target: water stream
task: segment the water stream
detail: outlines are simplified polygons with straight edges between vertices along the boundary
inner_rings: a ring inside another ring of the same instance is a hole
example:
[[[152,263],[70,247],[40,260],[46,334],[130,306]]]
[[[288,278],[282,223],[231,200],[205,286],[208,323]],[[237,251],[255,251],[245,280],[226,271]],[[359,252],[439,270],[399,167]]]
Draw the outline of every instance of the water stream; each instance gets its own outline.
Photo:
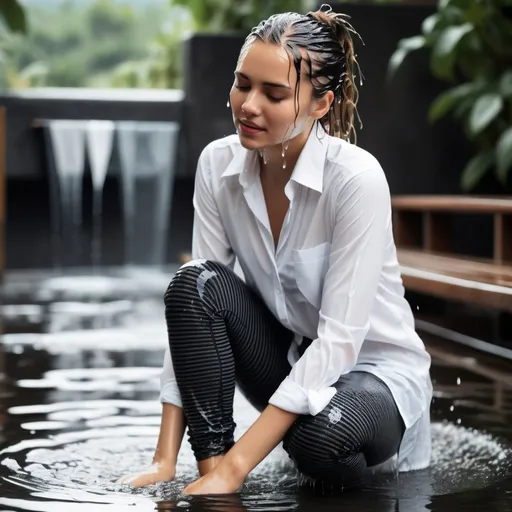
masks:
[[[93,227],[91,256],[93,272],[97,273],[101,264],[101,234],[103,189],[112,153],[115,126],[112,121],[98,121],[92,120],[87,123],[86,134],[86,146],[90,165],[93,190],[93,210],[92,214],[93,218]]]
[[[82,190],[85,156],[85,133],[83,127],[83,122],[71,120],[50,120],[45,125],[45,139],[50,163],[49,167],[50,177],[52,217],[53,231],[52,238],[54,245],[54,262],[57,269],[68,265],[70,261],[75,261],[80,257],[81,249],[80,237],[82,232]]]
[[[125,263],[131,267],[161,267],[165,262],[178,144],[179,124],[174,122],[107,121],[93,120],[45,120],[43,124],[49,169],[52,222],[52,238],[55,269],[72,275],[75,267],[83,263],[83,185],[86,156],[90,167],[93,192],[92,210],[93,230],[90,252],[93,272],[97,275],[101,264],[101,234],[103,189],[115,146],[120,160],[119,178],[123,209],[122,214],[123,222],[119,229],[124,230],[125,248]]]

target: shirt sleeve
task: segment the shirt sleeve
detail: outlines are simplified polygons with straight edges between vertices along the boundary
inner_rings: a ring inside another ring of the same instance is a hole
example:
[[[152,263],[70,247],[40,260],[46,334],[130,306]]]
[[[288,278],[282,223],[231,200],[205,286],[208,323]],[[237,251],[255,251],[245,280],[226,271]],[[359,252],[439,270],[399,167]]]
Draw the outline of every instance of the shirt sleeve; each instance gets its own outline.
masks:
[[[194,215],[192,245],[192,259],[208,259],[220,262],[234,269],[235,257],[233,252],[220,217],[213,191],[212,182],[210,152],[208,146],[202,153],[199,159],[196,175],[195,187],[193,199]]]
[[[365,171],[352,178],[342,187],[338,197],[328,270],[326,274],[322,294],[317,336],[294,366],[268,403],[293,413],[316,415],[326,407],[336,392],[333,385],[341,375],[349,372],[356,364],[360,350],[369,328],[369,318],[376,295],[384,259],[386,241],[393,240],[387,235],[391,227],[391,205],[389,188],[384,173],[380,167]]]
[[[211,162],[211,152],[208,146],[201,154],[197,166],[193,199],[194,215],[192,246],[192,259],[209,259],[223,263],[234,269],[235,257],[228,240],[219,214],[212,189]],[[160,383],[161,387],[160,398],[160,403],[171,403],[182,408],[182,403],[176,380],[169,347],[165,350],[163,369],[160,376]]]

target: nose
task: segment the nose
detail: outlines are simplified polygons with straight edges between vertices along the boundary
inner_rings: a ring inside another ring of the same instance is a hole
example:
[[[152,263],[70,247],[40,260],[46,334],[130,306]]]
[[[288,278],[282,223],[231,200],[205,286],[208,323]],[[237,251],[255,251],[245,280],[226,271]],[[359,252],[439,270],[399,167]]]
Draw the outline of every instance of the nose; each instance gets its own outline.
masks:
[[[261,111],[256,94],[253,93],[248,95],[241,108],[243,112],[249,115],[254,116],[260,115]]]

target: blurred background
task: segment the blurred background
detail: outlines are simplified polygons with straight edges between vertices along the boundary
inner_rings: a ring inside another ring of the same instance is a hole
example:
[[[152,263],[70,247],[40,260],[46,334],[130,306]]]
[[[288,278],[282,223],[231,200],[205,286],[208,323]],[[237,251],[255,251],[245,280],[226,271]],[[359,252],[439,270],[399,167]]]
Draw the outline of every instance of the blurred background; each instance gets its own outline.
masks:
[[[0,34],[0,104],[5,110],[2,134],[5,168],[2,174],[5,218],[4,269],[124,265],[128,261],[151,265],[178,262],[181,253],[190,250],[192,213],[191,200],[196,162],[201,149],[212,140],[234,132],[226,103],[239,48],[251,28],[271,13],[291,10],[306,12],[321,5],[311,0],[240,0],[25,0],[4,0],[0,8],[4,21]],[[503,137],[500,166],[494,150],[511,122],[512,72],[511,68],[512,28],[508,0],[492,1],[474,0],[414,1],[381,0],[374,2],[332,3],[333,9],[348,13],[365,44],[356,39],[358,57],[364,78],[359,105],[363,125],[358,134],[358,144],[374,154],[385,168],[393,194],[510,193],[511,136]],[[133,246],[150,243],[155,254],[144,259]],[[483,244],[461,231],[459,244],[473,244],[476,251]],[[130,156],[121,148],[138,140],[139,154]],[[92,148],[93,131],[107,146]],[[167,192],[157,202],[155,194],[163,185]],[[488,239],[491,233],[482,223],[481,236]],[[77,150],[62,154],[62,147]]]

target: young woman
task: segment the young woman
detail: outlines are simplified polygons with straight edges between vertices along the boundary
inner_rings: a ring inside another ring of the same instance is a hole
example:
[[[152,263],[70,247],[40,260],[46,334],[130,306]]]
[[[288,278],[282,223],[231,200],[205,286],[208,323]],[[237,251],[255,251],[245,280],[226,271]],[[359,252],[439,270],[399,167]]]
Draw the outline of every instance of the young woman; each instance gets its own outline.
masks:
[[[184,489],[188,494],[234,493],[252,470],[280,441],[301,474],[312,479],[345,486],[358,486],[367,471],[392,467],[405,471],[427,467],[430,459],[430,357],[415,331],[412,311],[406,302],[392,232],[390,194],[384,173],[374,156],[350,143],[357,97],[352,29],[344,16],[324,8],[306,15],[288,13],[275,15],[260,23],[247,38],[240,54],[229,99],[237,134],[212,142],[203,150],[198,164],[194,202],[193,260],[178,270],[164,296],[170,350],[166,352],[161,391],[163,410],[159,440],[152,466],[146,472],[121,478],[121,482],[141,486],[174,478],[177,457],[186,425],[201,477]],[[233,398],[236,383],[261,415],[251,428],[234,444]],[[246,279],[241,280],[233,270],[237,258]]]

